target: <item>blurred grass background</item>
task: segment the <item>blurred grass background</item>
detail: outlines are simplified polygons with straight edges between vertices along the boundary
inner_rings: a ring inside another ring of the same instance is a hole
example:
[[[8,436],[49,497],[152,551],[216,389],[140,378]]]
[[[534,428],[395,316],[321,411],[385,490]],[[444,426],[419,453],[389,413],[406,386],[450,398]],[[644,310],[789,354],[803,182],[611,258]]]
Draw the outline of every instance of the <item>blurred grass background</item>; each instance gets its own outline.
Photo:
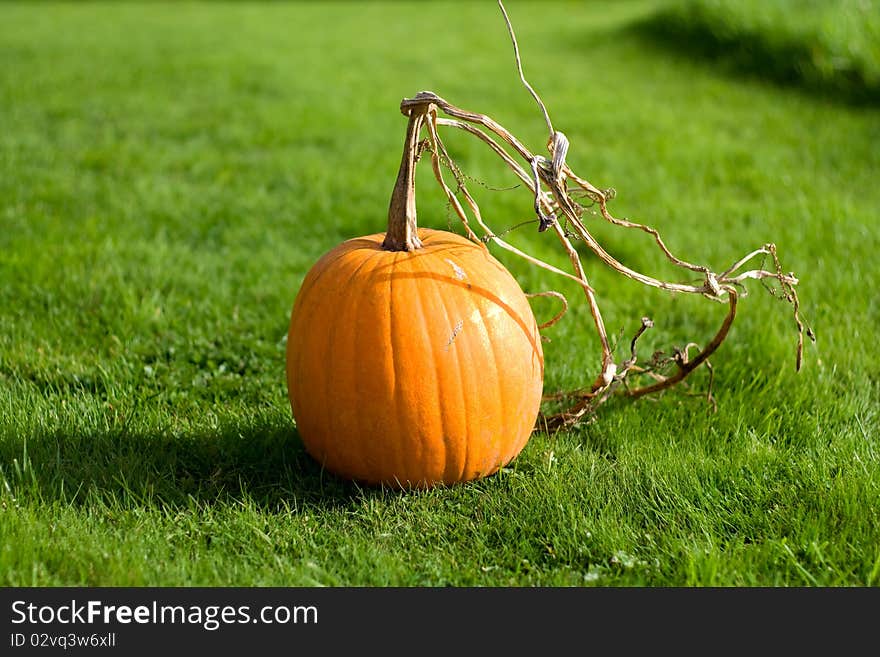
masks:
[[[647,19],[644,24],[645,32],[674,48],[688,51],[688,55],[710,58],[714,65],[835,96],[849,102],[876,103],[880,100],[880,5],[874,0],[774,0],[767,2],[756,0],[679,0]]]

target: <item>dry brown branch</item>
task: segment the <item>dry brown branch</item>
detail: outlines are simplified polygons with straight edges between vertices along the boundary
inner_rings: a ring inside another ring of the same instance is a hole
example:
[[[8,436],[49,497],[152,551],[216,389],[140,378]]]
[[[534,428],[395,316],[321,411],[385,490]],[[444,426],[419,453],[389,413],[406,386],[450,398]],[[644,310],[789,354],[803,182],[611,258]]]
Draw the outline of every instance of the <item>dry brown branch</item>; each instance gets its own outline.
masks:
[[[544,292],[532,293],[528,293],[525,295],[529,298],[542,297],[552,297],[558,299],[562,305],[561,310],[553,317],[549,320],[538,325],[538,330],[543,330],[552,326],[562,319],[568,309],[568,301],[564,295],[556,291],[549,290]]]
[[[551,400],[576,400],[567,410],[541,416],[538,426],[548,430],[572,425],[588,415],[617,391],[631,398],[644,397],[682,383],[692,372],[704,364],[709,371],[708,403],[715,404],[711,389],[715,374],[708,359],[726,339],[736,316],[738,299],[745,294],[746,280],[775,280],[779,287],[778,296],[792,305],[798,334],[796,366],[801,367],[804,335],[815,338],[799,317],[798,278],[783,271],[774,244],[767,244],[745,255],[721,273],[679,257],[668,248],[657,229],[642,223],[614,217],[606,207],[611,196],[577,174],[566,161],[571,146],[564,133],[554,130],[546,106],[524,76],[516,38],[502,1],[498,1],[513,42],[516,65],[521,81],[539,105],[549,130],[548,157],[531,152],[518,138],[491,117],[457,107],[429,90],[401,101],[401,113],[410,117],[407,139],[416,140],[422,127],[428,129],[423,147],[430,152],[434,175],[470,239],[481,244],[491,242],[538,267],[577,282],[584,292],[601,345],[600,368],[591,385],[586,389],[547,396]],[[698,294],[712,300],[728,304],[728,312],[712,340],[701,350],[694,342],[666,357],[659,351],[647,365],[639,364],[635,343],[654,322],[643,317],[641,326],[630,342],[630,356],[618,364],[615,360],[595,291],[587,279],[579,254],[571,242],[572,237],[582,241],[603,263],[624,276],[650,287],[677,293]],[[539,233],[551,228],[568,256],[573,272],[569,273],[518,248],[501,238],[486,222],[462,172],[441,139],[440,128],[452,127],[477,138],[505,163],[533,197]],[[676,267],[700,276],[701,281],[688,283],[665,280],[632,269],[609,254],[581,221],[588,209],[576,199],[583,197],[596,206],[603,220],[622,228],[640,231],[650,235],[667,260]],[[752,260],[770,256],[774,269],[744,269]],[[559,321],[568,306],[566,299],[556,291],[539,294],[556,296],[563,301],[563,312],[539,327],[545,329]],[[630,377],[647,377],[652,382],[630,387]],[[456,182],[455,190],[445,181],[443,167],[450,171]],[[663,365],[676,368],[669,375],[661,372]],[[690,357],[691,348],[698,352]]]

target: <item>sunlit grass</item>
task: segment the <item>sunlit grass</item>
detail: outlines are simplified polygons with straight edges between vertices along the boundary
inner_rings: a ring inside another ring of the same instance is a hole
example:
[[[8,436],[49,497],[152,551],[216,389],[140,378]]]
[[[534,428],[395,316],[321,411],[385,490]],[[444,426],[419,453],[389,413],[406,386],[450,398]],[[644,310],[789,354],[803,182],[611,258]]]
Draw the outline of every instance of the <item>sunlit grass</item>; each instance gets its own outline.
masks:
[[[294,295],[310,264],[342,239],[382,230],[406,125],[397,103],[426,88],[461,106],[491,114],[539,151],[546,138],[543,119],[515,76],[508,37],[494,3],[250,3],[0,4],[0,516],[0,583],[7,585],[877,585],[880,581],[880,370],[878,288],[880,125],[876,108],[728,75],[705,60],[674,56],[633,28],[665,6],[658,3],[506,3],[518,31],[525,69],[573,144],[568,161],[595,184],[618,190],[612,211],[657,226],[675,252],[718,269],[766,241],[776,242],[785,266],[799,275],[804,315],[818,335],[799,374],[794,372],[795,331],[789,308],[755,286],[742,303],[733,333],[714,359],[717,414],[684,389],[639,402],[614,401],[589,423],[557,435],[536,434],[512,466],[481,482],[412,494],[361,488],[326,475],[302,450],[286,398],[283,343]],[[709,337],[723,316],[724,306],[643,289],[585,257],[610,330],[629,336],[647,313],[657,324],[643,341],[644,352]],[[585,303],[569,283],[498,252],[527,290],[562,289],[573,310],[546,334],[546,390],[584,386],[596,376],[598,351]],[[602,243],[631,266],[674,277],[647,237],[596,225]],[[531,218],[531,200],[523,190],[497,192],[475,185],[487,221],[499,231]],[[451,134],[447,142],[466,172],[495,188],[514,182],[486,149]],[[426,168],[419,172],[419,217],[424,225],[459,230]],[[566,254],[532,223],[507,235],[515,243],[565,268]],[[705,393],[706,376],[695,376],[691,392]],[[539,317],[556,311],[536,302]]]

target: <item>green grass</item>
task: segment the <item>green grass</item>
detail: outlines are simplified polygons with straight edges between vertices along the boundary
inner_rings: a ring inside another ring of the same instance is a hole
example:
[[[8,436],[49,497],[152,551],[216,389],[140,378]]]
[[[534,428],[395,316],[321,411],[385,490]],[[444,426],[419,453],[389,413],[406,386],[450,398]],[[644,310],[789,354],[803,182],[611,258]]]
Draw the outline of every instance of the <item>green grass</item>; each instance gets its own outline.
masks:
[[[794,371],[795,332],[789,309],[754,285],[728,341],[714,358],[717,414],[681,389],[650,400],[612,402],[591,422],[555,435],[535,434],[519,458],[500,474],[471,484],[410,494],[362,488],[325,474],[304,452],[292,422],[284,380],[284,339],[293,298],[310,264],[343,239],[382,230],[406,124],[396,108],[401,98],[429,88],[463,107],[491,114],[537,150],[545,141],[543,119],[516,78],[507,34],[494,3],[85,3],[0,5],[0,585],[319,585],[880,586],[880,350],[877,345],[880,230],[880,115],[878,109],[737,76],[702,59],[676,56],[633,29],[667,6],[647,2],[509,3],[527,74],[572,142],[569,163],[599,186],[617,188],[613,212],[658,226],[673,251],[719,269],[766,241],[776,242],[786,268],[798,273],[804,315],[818,335],[799,374]],[[630,335],[646,313],[657,322],[642,346],[644,352],[710,336],[725,309],[702,299],[673,297],[637,286],[585,256],[609,329]],[[545,345],[547,391],[584,385],[596,375],[599,354],[586,307],[571,285],[500,252],[526,290],[560,289],[574,306]],[[676,278],[645,236],[596,227],[603,244],[633,267]],[[486,219],[499,231],[529,218],[531,201],[523,191],[495,192],[476,186]],[[466,172],[495,187],[512,184],[508,173],[479,145],[450,134],[448,144]],[[422,225],[444,228],[451,219],[426,166],[418,173]],[[565,268],[565,254],[532,224],[508,234],[516,244]],[[693,389],[705,390],[705,373],[694,376]],[[554,312],[538,301],[539,317]]]
[[[720,67],[801,87],[853,102],[877,104],[880,100],[880,5],[874,0],[676,0],[667,9],[652,16],[642,25],[646,33],[658,37],[665,43],[695,56],[709,57]]]

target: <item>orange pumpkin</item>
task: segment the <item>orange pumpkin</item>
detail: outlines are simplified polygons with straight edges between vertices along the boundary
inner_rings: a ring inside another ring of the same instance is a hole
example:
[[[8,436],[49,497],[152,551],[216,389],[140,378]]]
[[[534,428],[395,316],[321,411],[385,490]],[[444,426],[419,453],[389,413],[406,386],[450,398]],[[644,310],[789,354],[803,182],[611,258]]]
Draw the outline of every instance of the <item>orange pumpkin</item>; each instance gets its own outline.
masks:
[[[365,483],[409,487],[460,482],[492,474],[517,456],[530,437],[540,406],[543,382],[543,355],[538,327],[526,297],[512,274],[481,245],[450,232],[416,228],[414,194],[414,151],[422,117],[411,113],[407,144],[390,210],[388,232],[347,240],[323,256],[307,274],[296,297],[291,317],[286,354],[288,392],[297,429],[308,452],[330,472]]]

